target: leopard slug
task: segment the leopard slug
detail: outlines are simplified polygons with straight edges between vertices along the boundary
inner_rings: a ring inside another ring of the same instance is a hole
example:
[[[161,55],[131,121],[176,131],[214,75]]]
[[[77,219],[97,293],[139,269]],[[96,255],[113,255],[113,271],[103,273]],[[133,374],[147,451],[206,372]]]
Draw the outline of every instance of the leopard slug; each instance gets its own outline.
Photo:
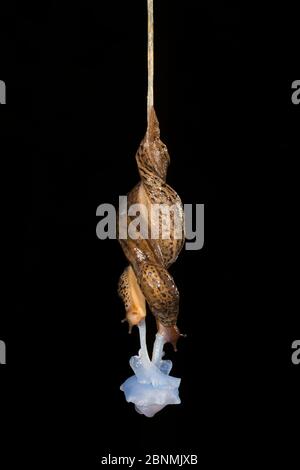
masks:
[[[119,281],[118,292],[124,303],[126,312],[126,318],[130,326],[130,332],[133,325],[137,325],[146,317],[146,302],[156,319],[158,332],[164,336],[166,342],[171,342],[175,350],[180,333],[177,326],[177,321],[179,310],[179,293],[174,280],[168,269],[176,260],[184,244],[184,213],[182,203],[178,195],[166,182],[167,171],[170,161],[170,157],[166,146],[160,139],[160,132],[158,120],[153,106],[151,106],[146,134],[140,145],[136,154],[136,160],[141,181],[128,193],[128,205],[140,204],[147,208],[146,214],[148,226],[155,229],[158,236],[154,238],[145,238],[141,233],[135,240],[129,237],[125,239],[118,237],[119,242],[128,261],[129,265],[122,274]],[[166,220],[160,212],[158,218],[153,209],[158,206],[169,209],[169,237],[163,236],[163,231]],[[132,216],[126,215],[127,228],[133,220]]]

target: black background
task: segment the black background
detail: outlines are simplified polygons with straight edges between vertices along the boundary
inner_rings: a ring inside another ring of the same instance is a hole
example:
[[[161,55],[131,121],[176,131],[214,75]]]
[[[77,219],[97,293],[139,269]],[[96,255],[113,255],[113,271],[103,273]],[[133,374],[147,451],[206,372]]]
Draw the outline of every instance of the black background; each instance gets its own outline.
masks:
[[[10,261],[4,277],[9,280],[8,303],[1,314],[1,337],[7,344],[7,366],[1,368],[1,389],[8,419],[5,433],[12,450],[4,444],[11,465],[19,457],[23,462],[64,464],[68,469],[79,460],[85,468],[96,468],[102,455],[189,454],[198,454],[201,462],[208,456],[212,468],[218,459],[241,466],[243,459],[268,462],[273,456],[287,458],[282,438],[288,437],[289,456],[294,449],[298,368],[291,364],[291,344],[299,335],[297,307],[293,298],[298,284],[291,268],[297,265],[296,229],[297,161],[299,154],[299,108],[291,103],[291,83],[297,79],[297,23],[295,11],[287,6],[285,11],[216,1],[211,4],[194,1],[156,1],[156,70],[155,101],[163,138],[172,156],[167,182],[179,193],[184,203],[205,203],[205,247],[197,252],[183,251],[172,270],[181,294],[180,329],[189,336],[179,344],[179,352],[166,351],[174,364],[173,375],[182,377],[180,406],[168,407],[151,420],[136,414],[132,405],[127,404],[118,386],[130,375],[129,358],[138,351],[137,330],[130,337],[121,321],[125,313],[116,292],[118,278],[127,263],[117,241],[96,239],[96,207],[103,202],[117,205],[119,195],[124,195],[139,181],[134,156],[146,128],[146,2],[137,1],[89,2],[68,4],[55,1],[39,7],[28,4],[10,7],[3,18],[1,76],[7,85],[7,105],[1,109],[7,144],[9,171],[2,176],[7,184],[3,201],[9,217],[8,245],[2,246]],[[154,321],[149,317],[149,343],[154,335]]]

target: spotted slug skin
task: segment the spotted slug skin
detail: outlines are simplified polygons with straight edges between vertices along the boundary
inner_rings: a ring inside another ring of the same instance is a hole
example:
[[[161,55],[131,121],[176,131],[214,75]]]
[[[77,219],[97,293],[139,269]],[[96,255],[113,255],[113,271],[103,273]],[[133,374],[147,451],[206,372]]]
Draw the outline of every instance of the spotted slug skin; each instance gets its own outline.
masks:
[[[128,195],[128,208],[133,204],[143,204],[147,209],[149,233],[148,239],[144,239],[140,233],[137,239],[128,238],[122,239],[118,238],[125,255],[130,263],[129,267],[125,269],[120,279],[118,292],[125,305],[127,319],[130,326],[138,324],[146,315],[145,299],[157,321],[158,331],[166,336],[166,340],[170,342],[176,347],[176,343],[180,334],[176,325],[179,309],[179,293],[173,278],[167,270],[176,260],[184,244],[184,213],[182,203],[178,195],[166,182],[167,171],[170,161],[169,153],[166,146],[160,139],[160,132],[159,125],[154,108],[152,107],[147,132],[136,154],[136,160],[141,181],[136,185]],[[164,219],[161,213],[156,218],[153,207],[156,203],[172,209],[170,213],[170,236],[167,240],[162,238],[162,231]],[[151,238],[150,226],[155,226],[158,235],[157,239]],[[127,228],[134,218],[127,215]]]

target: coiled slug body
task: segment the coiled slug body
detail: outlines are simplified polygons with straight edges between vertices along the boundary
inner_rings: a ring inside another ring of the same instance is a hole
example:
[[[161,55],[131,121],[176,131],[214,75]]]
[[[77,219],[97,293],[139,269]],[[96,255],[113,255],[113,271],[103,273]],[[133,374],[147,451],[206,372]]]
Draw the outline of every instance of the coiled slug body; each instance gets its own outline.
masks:
[[[131,327],[138,324],[146,315],[146,308],[145,299],[157,321],[158,331],[165,336],[166,341],[171,342],[175,348],[180,334],[176,325],[179,311],[179,293],[173,278],[167,270],[176,260],[184,244],[184,215],[182,203],[178,195],[166,182],[167,170],[170,160],[167,148],[160,138],[159,124],[153,107],[152,106],[147,132],[136,154],[136,160],[141,180],[128,195],[128,205],[141,204],[147,208],[148,227],[154,228],[158,236],[152,239],[150,235],[147,239],[140,234],[138,239],[118,239],[130,264],[123,273],[119,282],[119,294],[124,301],[126,312],[126,317]],[[164,237],[164,232],[166,220],[160,211],[158,218],[155,210],[156,205],[164,206],[168,211],[169,217],[168,237]],[[127,215],[127,227],[134,218]]]

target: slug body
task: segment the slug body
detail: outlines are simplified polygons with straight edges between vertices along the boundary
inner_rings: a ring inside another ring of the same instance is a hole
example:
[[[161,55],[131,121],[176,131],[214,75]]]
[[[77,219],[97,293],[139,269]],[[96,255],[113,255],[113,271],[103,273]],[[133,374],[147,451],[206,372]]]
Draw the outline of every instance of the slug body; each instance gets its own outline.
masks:
[[[167,171],[170,161],[169,153],[166,146],[160,139],[160,132],[159,125],[154,108],[152,106],[147,132],[136,154],[136,160],[141,181],[136,185],[128,195],[128,205],[138,204],[142,205],[147,209],[145,215],[149,229],[148,236],[139,233],[137,239],[133,239],[129,236],[125,239],[118,237],[125,255],[129,261],[129,265],[120,277],[119,286],[119,294],[125,305],[126,317],[131,329],[133,325],[137,325],[146,317],[146,301],[157,322],[158,332],[164,336],[165,341],[172,343],[175,349],[180,334],[176,325],[179,311],[179,293],[173,278],[168,271],[169,267],[175,262],[184,244],[184,213],[182,203],[178,195],[166,182]],[[126,214],[126,223],[128,228],[134,218]],[[167,220],[160,209],[157,213],[158,207],[166,209],[168,214]],[[166,222],[169,236],[165,236]],[[152,237],[153,230],[156,236]]]

